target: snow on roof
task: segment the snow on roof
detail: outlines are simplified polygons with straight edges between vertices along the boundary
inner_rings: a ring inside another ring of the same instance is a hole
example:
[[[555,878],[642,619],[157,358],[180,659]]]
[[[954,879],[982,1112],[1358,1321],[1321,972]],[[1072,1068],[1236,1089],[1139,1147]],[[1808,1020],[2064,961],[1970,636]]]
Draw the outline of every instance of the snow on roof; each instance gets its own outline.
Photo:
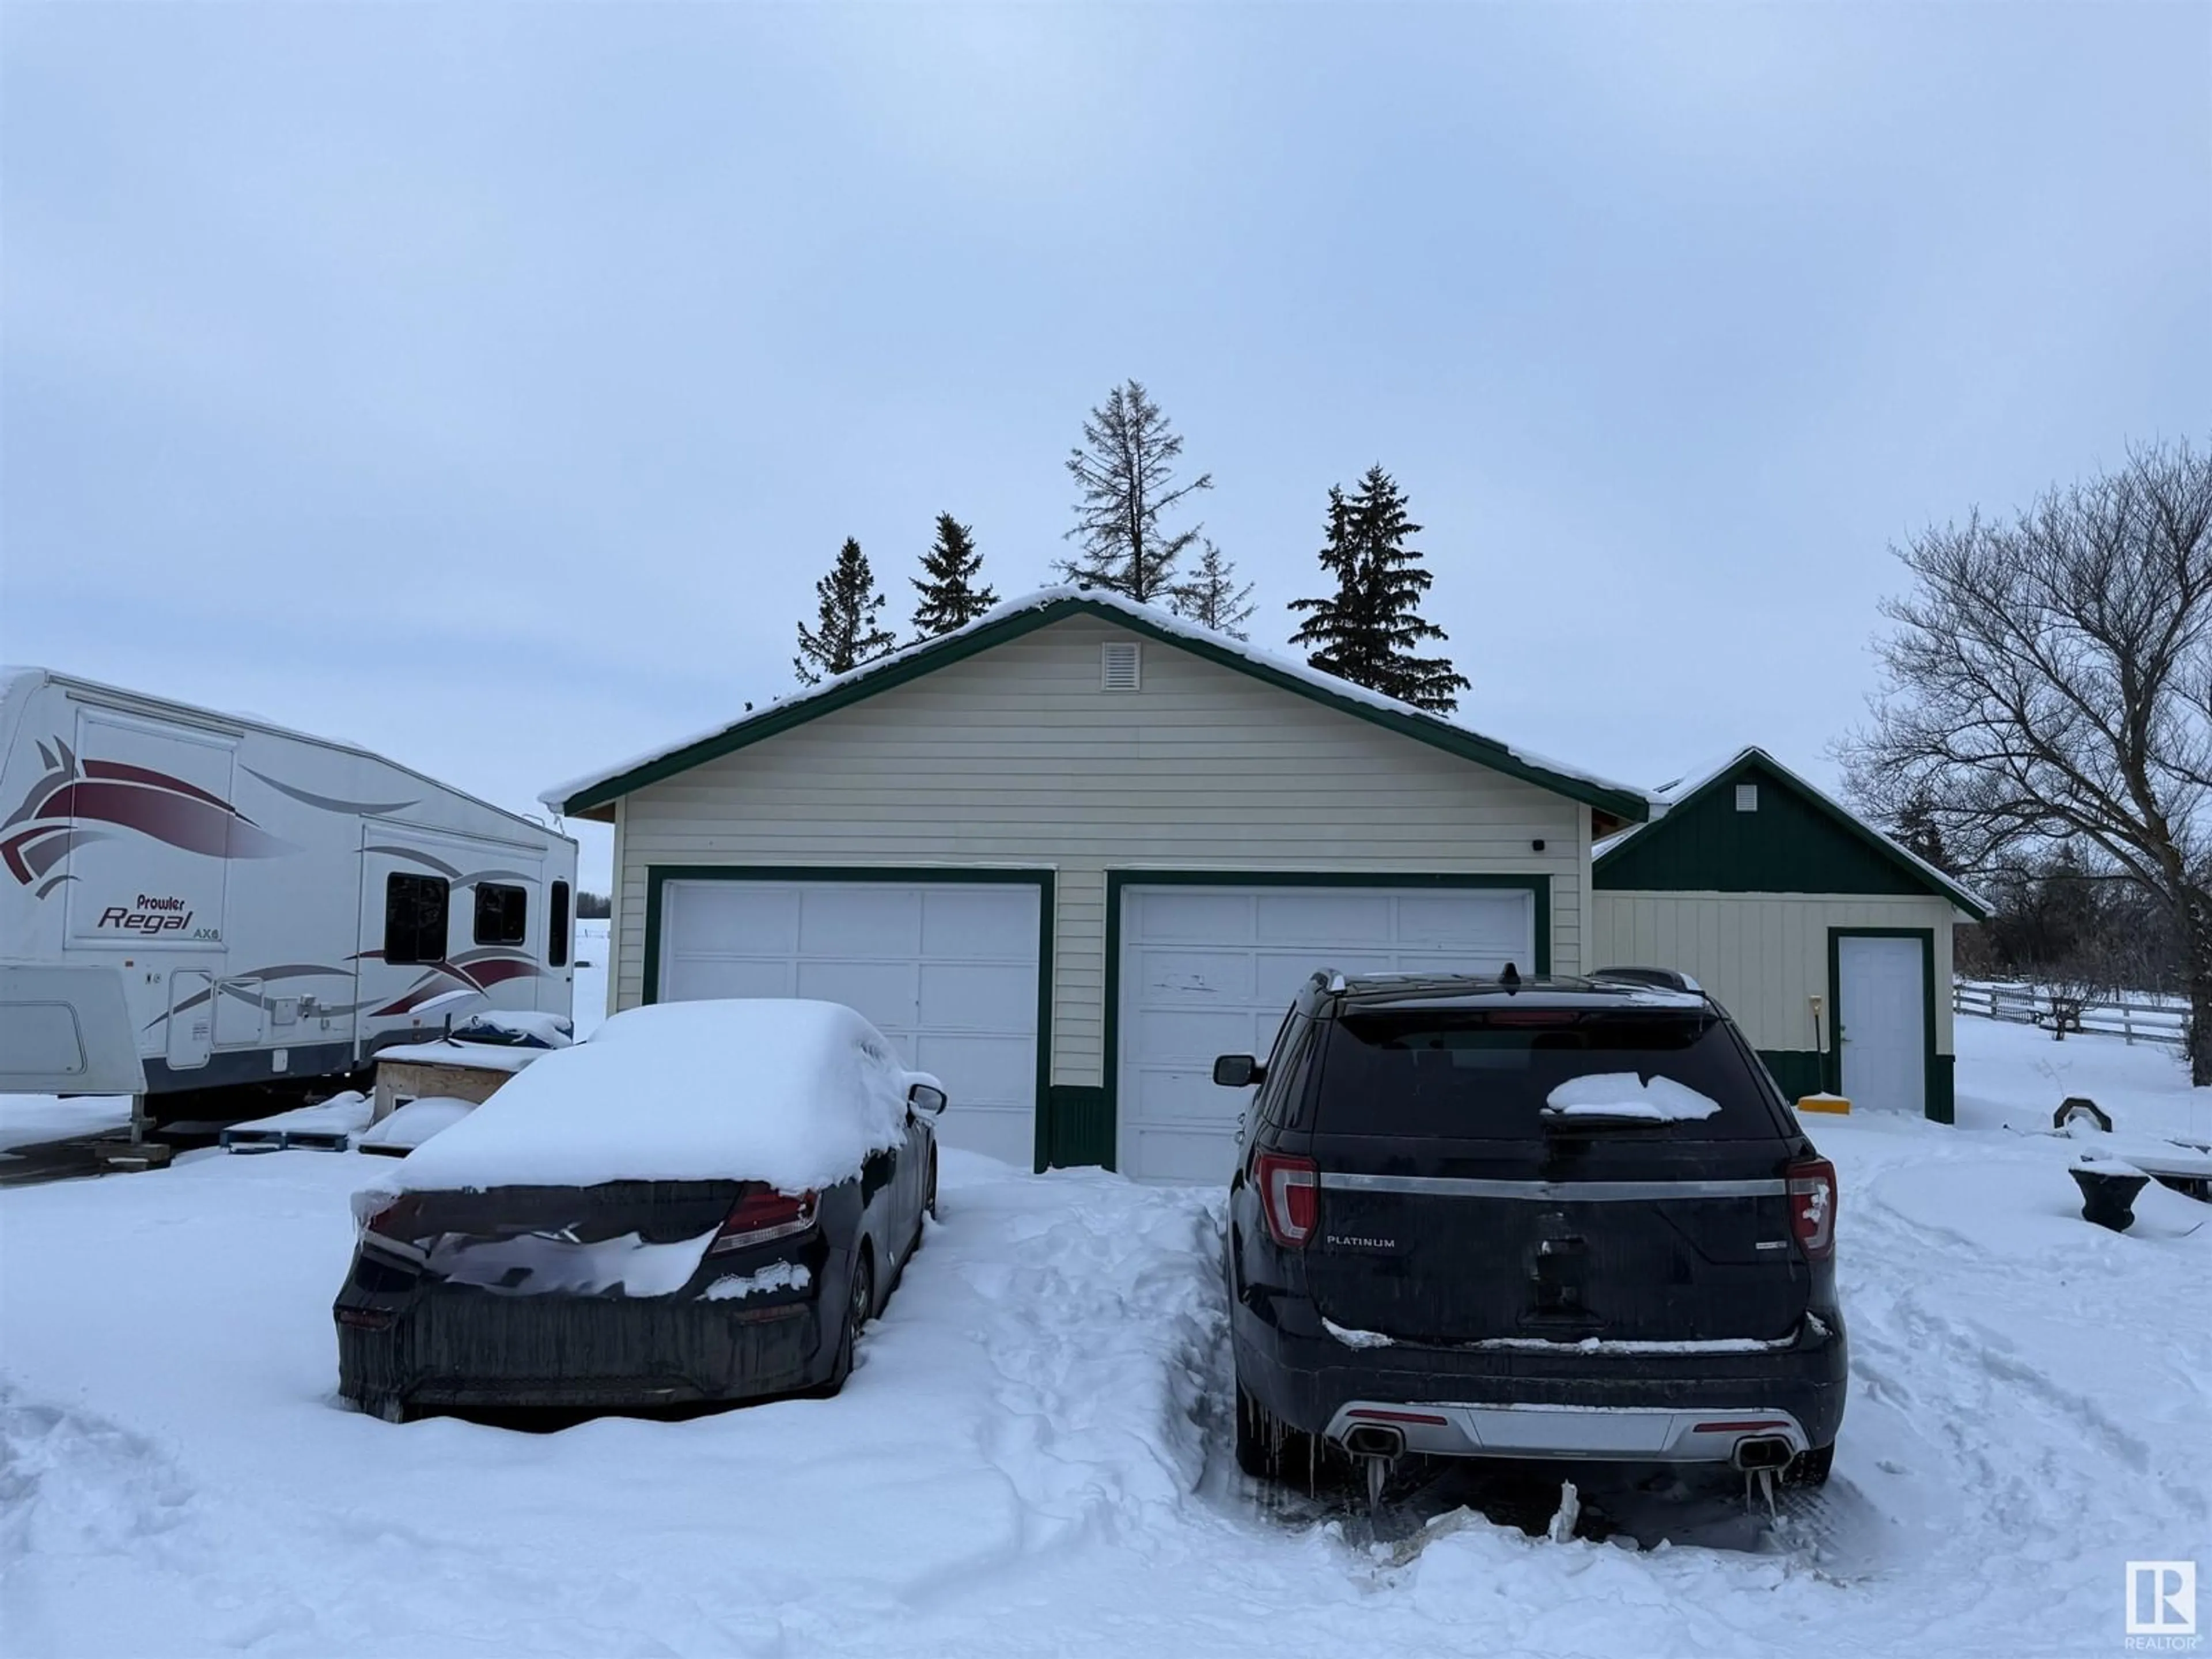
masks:
[[[538,799],[558,811],[570,800],[629,774],[741,730],[744,726],[834,693],[924,653],[1028,613],[1077,601],[1124,614],[1151,629],[1245,659],[1256,666],[1302,681],[1326,695],[1432,724],[1495,746],[1518,763],[1600,789],[1644,799],[1646,792],[1495,738],[1461,722],[1413,706],[1319,671],[1303,661],[1256,648],[1249,642],[1106,589],[1061,585],[1042,588],[1002,604],[958,629],[915,642],[847,672],[763,703],[738,719],[668,742],[547,789]]]
[[[582,1186],[621,1180],[759,1180],[791,1193],[829,1186],[857,1172],[868,1152],[894,1145],[903,1131],[909,1074],[884,1036],[852,1009],[822,1001],[761,999],[653,1004],[615,1014],[582,1043],[538,1054],[538,1059],[477,1109],[409,1155],[391,1176],[402,1190],[457,1190],[514,1185]]]
[[[1655,806],[1650,818],[1593,843],[1593,860],[1604,857],[1662,820],[1666,812],[1701,791],[1747,759],[1754,758],[1810,795],[1814,796],[1883,844],[1886,849],[1914,867],[1938,889],[1966,899],[1986,911],[1994,908],[1981,895],[1918,855],[1824,790],[1820,789],[1756,745],[1746,745],[1720,762],[1697,768],[1649,793]]]

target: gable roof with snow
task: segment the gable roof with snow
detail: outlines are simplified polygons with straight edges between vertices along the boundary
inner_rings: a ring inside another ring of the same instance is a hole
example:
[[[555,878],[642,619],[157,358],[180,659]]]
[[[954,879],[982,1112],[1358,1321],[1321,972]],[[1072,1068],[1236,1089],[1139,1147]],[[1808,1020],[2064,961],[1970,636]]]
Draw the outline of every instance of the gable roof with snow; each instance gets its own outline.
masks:
[[[1655,811],[1650,818],[1600,842],[1594,848],[1593,884],[1606,890],[1892,894],[1926,894],[1944,898],[1976,921],[1986,919],[1991,907],[1980,896],[1902,845],[1754,745],[1655,792]],[[1759,789],[1755,810],[1739,811],[1733,793],[1739,783]]]
[[[1000,605],[962,628],[925,641],[775,701],[738,720],[556,786],[539,797],[547,806],[568,815],[610,818],[613,801],[627,794],[1059,622],[1081,616],[1098,618],[1437,749],[1577,800],[1620,823],[1640,823],[1652,808],[1646,793],[1544,758],[1449,720],[1103,589],[1047,587]]]

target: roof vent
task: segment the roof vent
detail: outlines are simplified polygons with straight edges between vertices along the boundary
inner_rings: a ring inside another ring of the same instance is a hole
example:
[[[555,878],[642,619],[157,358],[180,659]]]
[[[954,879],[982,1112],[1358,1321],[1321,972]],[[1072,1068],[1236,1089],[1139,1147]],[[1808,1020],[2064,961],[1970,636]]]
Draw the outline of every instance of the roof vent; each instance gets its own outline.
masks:
[[[1759,810],[1759,791],[1756,783],[1739,783],[1735,786],[1735,807],[1738,812],[1754,812]]]
[[[1140,644],[1136,641],[1113,641],[1101,643],[1101,690],[1109,692],[1133,692],[1140,689]]]

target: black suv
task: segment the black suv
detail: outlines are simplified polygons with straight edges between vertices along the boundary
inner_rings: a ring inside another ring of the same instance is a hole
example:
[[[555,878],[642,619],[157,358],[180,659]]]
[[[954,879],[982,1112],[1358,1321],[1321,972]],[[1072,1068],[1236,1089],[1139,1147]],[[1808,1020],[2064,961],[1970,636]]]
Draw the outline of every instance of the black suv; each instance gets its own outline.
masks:
[[[1226,1266],[1237,1390],[1238,1462],[1256,1476],[1304,1470],[1323,1445],[1366,1461],[1371,1494],[1402,1453],[1763,1468],[1806,1485],[1826,1481],[1845,1402],[1847,1354],[1832,1267],[1837,1180],[1731,1019],[1690,981],[1662,969],[1606,969],[1587,978],[1518,978],[1510,966],[1500,977],[1316,975],[1297,995],[1267,1060],[1232,1054],[1215,1062],[1218,1085],[1260,1087],[1245,1118],[1231,1193]]]

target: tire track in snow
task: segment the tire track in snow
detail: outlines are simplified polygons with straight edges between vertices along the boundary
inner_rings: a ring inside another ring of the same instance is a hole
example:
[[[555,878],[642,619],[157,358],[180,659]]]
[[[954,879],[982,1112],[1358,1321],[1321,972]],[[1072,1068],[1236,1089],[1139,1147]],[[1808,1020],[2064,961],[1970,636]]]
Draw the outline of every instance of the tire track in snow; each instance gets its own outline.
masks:
[[[1176,1551],[1204,1459],[1200,1427],[1212,1353],[1221,1334],[1218,1302],[1201,1270],[1218,1228],[1212,1195],[1141,1189],[1117,1177],[1069,1171],[1030,1182],[957,1189],[947,1224],[930,1234],[939,1300],[926,1316],[964,1326],[975,1351],[976,1393],[968,1436],[1010,1498],[1011,1532],[902,1590],[910,1606],[935,1608],[955,1601],[982,1579],[998,1582],[1094,1545],[1149,1556]]]

